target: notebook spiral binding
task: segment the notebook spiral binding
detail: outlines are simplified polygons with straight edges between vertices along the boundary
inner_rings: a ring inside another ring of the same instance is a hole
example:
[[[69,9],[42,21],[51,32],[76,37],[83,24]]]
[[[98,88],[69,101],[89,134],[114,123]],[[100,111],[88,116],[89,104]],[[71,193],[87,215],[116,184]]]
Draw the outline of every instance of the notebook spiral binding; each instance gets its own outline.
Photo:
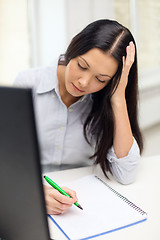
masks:
[[[99,177],[95,176],[98,180],[99,180],[104,184],[113,192],[120,198],[133,208],[137,211],[142,215],[147,215],[147,213],[137,206],[132,202],[118,192],[112,188],[106,183],[101,179]]]

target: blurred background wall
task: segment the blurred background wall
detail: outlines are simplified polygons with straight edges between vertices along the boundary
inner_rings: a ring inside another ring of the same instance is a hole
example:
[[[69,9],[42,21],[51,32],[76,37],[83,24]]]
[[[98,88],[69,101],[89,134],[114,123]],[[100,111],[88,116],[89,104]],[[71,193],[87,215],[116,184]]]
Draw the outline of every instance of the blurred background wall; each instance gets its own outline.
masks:
[[[44,65],[52,64],[53,59],[60,54],[65,52],[66,48],[73,36],[83,29],[86,25],[95,20],[105,18],[113,19],[118,21],[129,28],[136,40],[138,52],[139,76],[139,90],[140,94],[139,117],[140,125],[143,132],[145,142],[145,146],[143,154],[145,156],[160,154],[160,149],[159,145],[160,139],[160,26],[160,0],[67,0],[0,0],[0,85],[11,85],[19,71],[33,67]]]

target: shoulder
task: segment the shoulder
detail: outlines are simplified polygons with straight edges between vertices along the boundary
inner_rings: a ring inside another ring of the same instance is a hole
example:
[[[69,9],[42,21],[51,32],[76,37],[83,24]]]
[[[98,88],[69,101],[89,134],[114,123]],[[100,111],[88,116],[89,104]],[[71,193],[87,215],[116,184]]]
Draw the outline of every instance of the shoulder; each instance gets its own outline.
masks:
[[[13,85],[15,86],[22,87],[28,87],[37,88],[40,83],[42,79],[47,79],[53,77],[54,68],[49,66],[47,67],[41,67],[33,68],[20,72],[17,76],[15,80]]]

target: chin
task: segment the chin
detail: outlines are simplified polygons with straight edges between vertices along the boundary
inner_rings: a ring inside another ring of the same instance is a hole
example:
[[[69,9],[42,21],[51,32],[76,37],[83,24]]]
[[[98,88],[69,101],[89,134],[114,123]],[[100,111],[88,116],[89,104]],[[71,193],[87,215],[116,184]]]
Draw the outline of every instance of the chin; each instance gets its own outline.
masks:
[[[76,97],[80,97],[84,95],[83,93],[78,92],[74,91],[72,87],[71,88],[69,87],[65,89],[67,90],[67,91],[71,96]]]

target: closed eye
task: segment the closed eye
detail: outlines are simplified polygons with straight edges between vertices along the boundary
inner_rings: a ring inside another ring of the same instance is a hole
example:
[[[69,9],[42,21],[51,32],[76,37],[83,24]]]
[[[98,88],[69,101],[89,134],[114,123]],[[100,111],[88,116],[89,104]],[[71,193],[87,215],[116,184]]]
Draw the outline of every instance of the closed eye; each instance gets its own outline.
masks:
[[[83,70],[87,70],[87,68],[80,65],[79,61],[78,63],[78,67]]]
[[[105,83],[107,81],[101,80],[97,77],[96,78],[97,80],[102,83]]]

